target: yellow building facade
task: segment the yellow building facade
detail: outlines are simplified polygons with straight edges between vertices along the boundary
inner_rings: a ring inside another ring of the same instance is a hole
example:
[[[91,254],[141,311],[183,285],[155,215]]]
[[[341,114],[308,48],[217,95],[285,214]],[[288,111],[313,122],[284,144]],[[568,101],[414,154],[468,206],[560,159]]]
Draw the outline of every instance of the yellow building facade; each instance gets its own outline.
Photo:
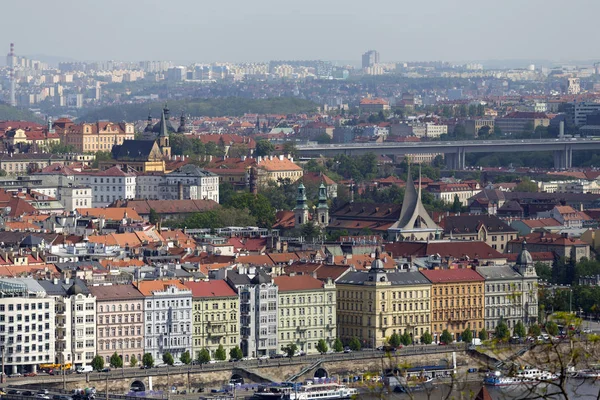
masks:
[[[345,274],[336,281],[338,296],[337,308],[338,326],[338,336],[346,343],[356,336],[361,342],[363,347],[373,348],[386,344],[390,336],[395,333],[401,335],[407,332],[412,338],[414,343],[419,343],[421,335],[426,332],[431,332],[431,284],[420,272],[410,271],[385,271],[381,263],[380,267],[372,267],[368,272],[362,271],[353,271]],[[378,258],[372,263],[382,262]]]
[[[211,280],[213,281],[189,282],[184,282],[185,286],[191,289],[193,298],[192,307],[192,316],[193,320],[192,339],[193,358],[197,358],[199,352],[203,349],[207,349],[211,355],[211,359],[215,359],[217,350],[222,344],[227,360],[231,349],[239,345],[239,298],[237,292],[233,289],[224,280]]]

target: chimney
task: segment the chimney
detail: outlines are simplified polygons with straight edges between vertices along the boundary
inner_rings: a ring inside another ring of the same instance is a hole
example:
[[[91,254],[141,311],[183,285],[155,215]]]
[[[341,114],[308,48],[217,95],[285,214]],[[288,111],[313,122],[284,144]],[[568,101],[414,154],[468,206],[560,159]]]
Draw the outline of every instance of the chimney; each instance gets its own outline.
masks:
[[[279,156],[279,160],[282,161],[284,160],[284,155],[282,154],[280,155]]]
[[[184,198],[184,193],[183,184],[180,180],[178,183],[178,198],[179,200],[183,200]]]

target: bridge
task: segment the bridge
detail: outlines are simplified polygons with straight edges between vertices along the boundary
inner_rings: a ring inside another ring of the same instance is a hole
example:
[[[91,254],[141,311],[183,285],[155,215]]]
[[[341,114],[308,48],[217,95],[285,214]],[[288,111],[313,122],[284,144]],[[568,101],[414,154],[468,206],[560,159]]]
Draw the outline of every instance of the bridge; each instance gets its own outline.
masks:
[[[572,167],[572,157],[573,151],[590,150],[600,150],[600,141],[593,138],[562,138],[560,139],[505,140],[483,140],[459,141],[403,142],[365,143],[302,145],[297,145],[297,152],[300,157],[334,156],[338,154],[345,154],[349,156],[354,156],[369,153],[392,155],[421,154],[444,154],[448,169],[458,170],[465,169],[465,154],[470,153],[503,153],[548,151],[553,153],[554,169],[567,169]]]
[[[300,381],[315,377],[344,377],[371,372],[379,372],[391,362],[397,365],[400,361],[417,366],[426,365],[436,365],[451,360],[453,351],[463,360],[467,360],[466,348],[460,345],[454,346],[440,346],[432,345],[410,347],[397,351],[391,358],[384,352],[367,350],[349,353],[318,354],[288,358],[231,362],[221,362],[210,364],[144,369],[132,368],[116,369],[106,373],[73,374],[62,376],[53,376],[42,374],[35,377],[10,378],[3,384],[12,387],[43,388],[65,390],[89,387],[95,387],[100,391],[107,391],[112,394],[123,394],[132,390],[143,391],[164,391],[172,387],[182,390],[203,387],[220,387],[228,382],[232,378],[243,378],[245,382],[262,383],[293,380]]]

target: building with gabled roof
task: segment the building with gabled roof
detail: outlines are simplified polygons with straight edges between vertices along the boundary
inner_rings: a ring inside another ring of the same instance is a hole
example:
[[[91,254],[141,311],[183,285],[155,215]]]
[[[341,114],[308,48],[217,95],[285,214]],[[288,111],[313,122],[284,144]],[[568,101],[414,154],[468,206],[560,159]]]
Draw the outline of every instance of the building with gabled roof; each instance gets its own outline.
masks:
[[[213,360],[216,356],[216,350],[222,345],[228,359],[230,351],[240,343],[239,315],[239,299],[238,294],[225,280],[211,280],[194,282],[188,281],[183,284],[192,291],[193,304],[192,308],[193,318],[193,357],[197,358],[199,352],[203,349],[207,349]]]
[[[274,284],[278,286],[279,302],[278,333],[280,346],[284,346],[291,343],[296,344],[299,350],[309,354],[318,354],[317,343],[323,339],[331,349],[337,336],[336,328],[337,324],[336,317],[336,287],[332,279],[320,280],[311,275],[298,275],[292,274],[288,276],[273,277]]]
[[[494,215],[476,215],[460,214],[462,215],[446,216],[441,220],[440,225],[444,231],[444,238],[471,241],[481,241],[486,243],[495,250],[502,252],[506,252],[506,244],[518,236],[518,231]]]

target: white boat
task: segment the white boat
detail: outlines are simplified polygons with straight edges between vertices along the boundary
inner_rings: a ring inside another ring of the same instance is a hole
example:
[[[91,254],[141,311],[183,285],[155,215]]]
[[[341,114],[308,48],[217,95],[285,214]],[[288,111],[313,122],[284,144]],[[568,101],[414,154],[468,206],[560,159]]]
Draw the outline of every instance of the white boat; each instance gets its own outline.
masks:
[[[517,378],[521,378],[525,380],[534,381],[549,381],[558,379],[558,375],[553,373],[535,368],[526,368],[518,371],[515,377]]]
[[[348,386],[335,383],[327,383],[323,384],[312,384],[304,385],[289,394],[289,400],[305,400],[328,399],[349,399],[353,396],[358,394],[357,389],[346,387]]]
[[[535,369],[525,369],[520,371],[514,376],[504,376],[498,371],[486,375],[484,379],[484,384],[491,386],[503,386],[520,385],[540,383],[558,379],[558,376],[549,372]]]

